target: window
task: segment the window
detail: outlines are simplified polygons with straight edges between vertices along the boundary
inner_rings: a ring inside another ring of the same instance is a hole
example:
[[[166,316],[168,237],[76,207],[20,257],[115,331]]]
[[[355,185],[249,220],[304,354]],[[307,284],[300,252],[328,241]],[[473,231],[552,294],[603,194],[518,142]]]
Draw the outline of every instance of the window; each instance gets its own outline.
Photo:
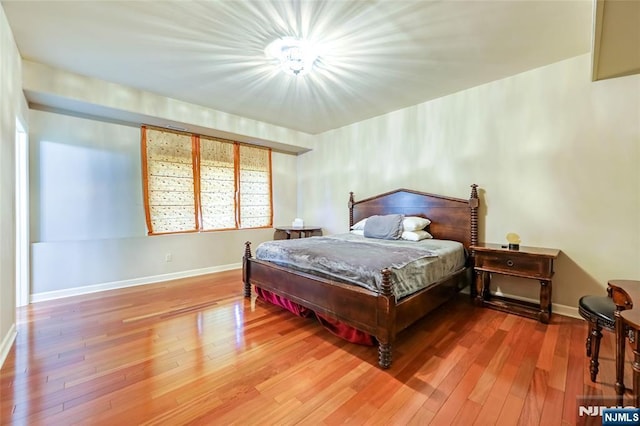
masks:
[[[227,140],[171,131],[143,126],[141,130],[144,194],[146,218],[149,234],[208,231],[245,228],[272,227],[271,168],[271,149],[247,145]]]

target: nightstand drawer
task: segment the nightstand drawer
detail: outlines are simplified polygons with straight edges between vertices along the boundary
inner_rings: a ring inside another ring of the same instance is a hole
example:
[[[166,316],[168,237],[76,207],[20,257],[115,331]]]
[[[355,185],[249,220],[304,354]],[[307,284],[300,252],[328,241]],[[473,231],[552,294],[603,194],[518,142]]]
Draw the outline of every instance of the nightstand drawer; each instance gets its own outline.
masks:
[[[503,253],[496,255],[485,253],[478,253],[476,256],[476,268],[498,272],[503,272],[509,274],[514,273],[518,275],[529,275],[535,277],[549,277],[553,274],[552,267],[552,262],[548,259],[523,255],[516,253]]]

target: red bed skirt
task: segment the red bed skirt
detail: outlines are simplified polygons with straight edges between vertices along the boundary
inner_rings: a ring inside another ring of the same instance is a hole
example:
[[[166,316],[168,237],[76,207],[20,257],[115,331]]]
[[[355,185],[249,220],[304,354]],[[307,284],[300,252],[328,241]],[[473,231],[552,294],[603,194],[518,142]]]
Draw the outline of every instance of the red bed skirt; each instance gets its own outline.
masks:
[[[262,289],[258,287],[254,287],[259,298],[288,310],[294,314],[301,317],[308,317],[315,316],[322,325],[333,334],[341,338],[353,343],[371,346],[376,344],[375,337],[367,333],[361,331],[343,323],[338,320],[317,313],[307,308],[278,295]]]

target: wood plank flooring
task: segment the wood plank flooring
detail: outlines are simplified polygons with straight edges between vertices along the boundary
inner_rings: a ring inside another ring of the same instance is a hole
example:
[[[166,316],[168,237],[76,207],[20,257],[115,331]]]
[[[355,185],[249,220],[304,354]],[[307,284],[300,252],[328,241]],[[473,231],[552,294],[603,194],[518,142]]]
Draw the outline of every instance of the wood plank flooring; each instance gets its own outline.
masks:
[[[377,367],[377,348],[351,344],[334,337],[314,320],[297,317],[277,307],[242,297],[241,271],[226,272],[33,304],[18,311],[18,338],[0,373],[0,424],[56,425],[79,424],[101,425],[176,424],[258,424],[507,425],[572,425],[581,420],[577,415],[578,395],[612,397],[615,373],[613,334],[604,332],[601,350],[601,370],[596,384],[590,381],[584,343],[587,329],[583,321],[555,315],[549,325],[513,315],[472,306],[466,295],[445,305],[400,334],[395,345],[392,369],[384,371]],[[627,360],[626,383],[631,384],[631,368]]]

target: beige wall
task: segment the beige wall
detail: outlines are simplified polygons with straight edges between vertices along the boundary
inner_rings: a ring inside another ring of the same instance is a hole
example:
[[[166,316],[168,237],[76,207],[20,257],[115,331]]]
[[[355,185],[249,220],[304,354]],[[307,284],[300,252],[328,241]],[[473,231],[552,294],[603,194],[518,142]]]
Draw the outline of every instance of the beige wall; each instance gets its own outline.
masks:
[[[640,75],[591,83],[589,55],[584,55],[319,135],[314,143],[314,150],[299,157],[298,182],[300,215],[306,222],[322,224],[331,233],[344,232],[348,227],[347,202],[349,190],[361,198],[401,187],[467,198],[471,182],[479,184],[483,198],[480,237],[484,241],[501,243],[508,232],[520,233],[523,245],[551,247],[563,250],[556,267],[553,303],[576,308],[580,294],[603,293],[609,278],[640,278]],[[525,298],[536,298],[538,286],[532,281],[497,278],[496,282],[501,291]]]
[[[15,135],[17,118],[26,124],[26,104],[21,88],[21,60],[3,9],[0,5],[0,365],[2,364],[15,336],[15,235],[16,231],[15,210]]]
[[[31,109],[29,114],[30,130],[30,181],[32,298],[39,300],[104,289],[221,270],[240,266],[245,241],[252,241],[254,245],[273,238],[273,229],[230,231],[155,236],[147,237],[144,216],[139,128]],[[297,212],[296,155],[274,152],[272,156],[274,217],[275,224],[289,224]],[[166,261],[166,255],[171,255],[171,262]]]
[[[273,180],[274,224],[290,223],[297,213],[296,157],[292,153],[308,150],[310,135],[296,131],[232,115],[109,82],[83,76],[29,61],[23,61],[23,89],[35,106],[30,112],[30,179],[32,300],[40,300],[209,272],[240,265],[244,241],[251,240],[255,245],[273,237],[273,230],[253,230],[147,237],[143,218],[139,142],[139,123],[160,125],[177,124],[197,133],[210,134],[273,147]],[[167,255],[171,255],[171,262],[166,262]]]

